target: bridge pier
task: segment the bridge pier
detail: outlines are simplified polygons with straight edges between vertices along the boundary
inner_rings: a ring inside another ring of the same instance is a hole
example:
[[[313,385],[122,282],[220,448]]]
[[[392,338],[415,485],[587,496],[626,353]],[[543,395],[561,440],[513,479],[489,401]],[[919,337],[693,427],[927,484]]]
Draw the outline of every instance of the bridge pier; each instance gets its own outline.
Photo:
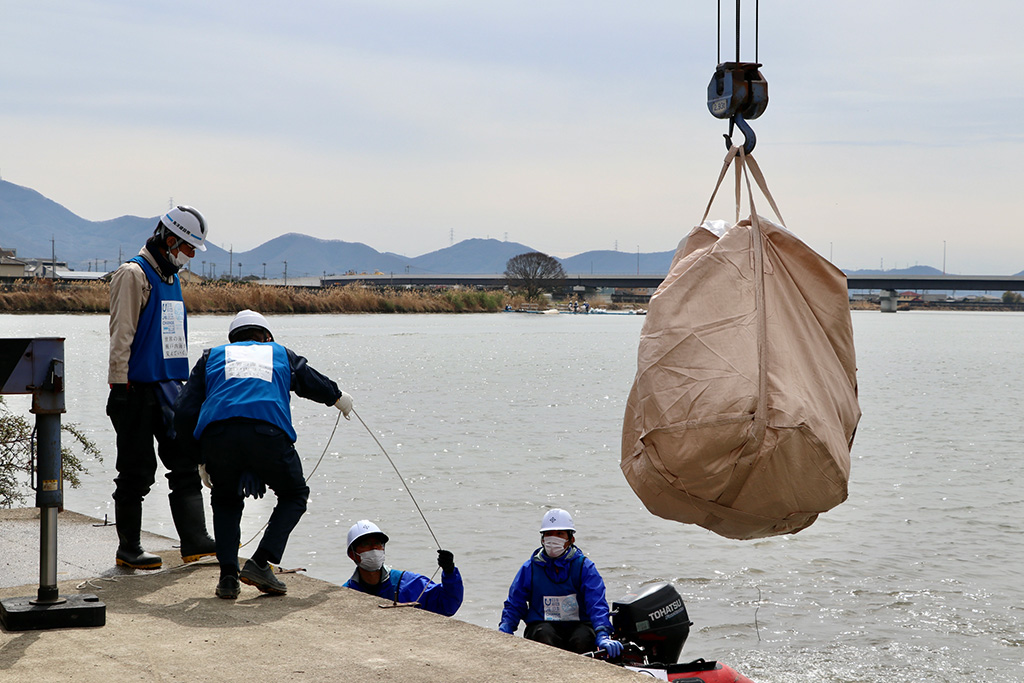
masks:
[[[880,294],[880,312],[897,312],[898,294],[896,290],[882,290]]]

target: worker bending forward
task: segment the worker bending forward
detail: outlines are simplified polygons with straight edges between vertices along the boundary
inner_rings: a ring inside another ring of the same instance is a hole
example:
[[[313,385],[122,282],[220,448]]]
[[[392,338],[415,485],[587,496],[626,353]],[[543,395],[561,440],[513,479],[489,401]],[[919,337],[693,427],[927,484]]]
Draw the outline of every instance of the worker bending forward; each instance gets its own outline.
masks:
[[[290,533],[306,510],[309,492],[294,445],[296,438],[290,415],[290,392],[323,404],[336,406],[348,418],[353,400],[332,381],[307,365],[307,360],[274,341],[265,317],[246,309],[236,315],[229,328],[229,344],[206,350],[195,365],[176,406],[175,423],[179,434],[191,433],[199,440],[201,455],[210,479],[217,556],[221,574],[215,595],[230,600],[239,596],[239,579],[265,593],[285,595],[286,585],[275,577],[269,563],[280,564]],[[244,505],[242,475],[251,481],[251,475],[274,491],[277,501],[259,546],[239,572],[240,521]]]

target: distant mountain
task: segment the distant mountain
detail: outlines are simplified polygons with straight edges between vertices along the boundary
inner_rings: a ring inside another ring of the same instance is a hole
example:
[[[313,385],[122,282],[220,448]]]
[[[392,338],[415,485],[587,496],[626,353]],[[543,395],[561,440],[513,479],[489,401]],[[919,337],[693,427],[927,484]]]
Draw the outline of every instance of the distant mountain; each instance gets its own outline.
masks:
[[[536,250],[523,244],[492,239],[468,239],[448,247],[416,257],[408,257],[388,252],[382,253],[362,243],[320,239],[297,233],[289,233],[273,239],[249,251],[230,253],[210,242],[207,252],[198,252],[191,265],[193,271],[209,276],[235,275],[282,278],[287,261],[287,274],[293,277],[342,274],[350,272],[485,274],[503,273],[509,257]],[[80,217],[34,190],[0,180],[0,247],[16,249],[19,257],[48,259],[54,249],[58,261],[65,261],[75,270],[108,270],[116,267],[119,258],[126,259],[136,254],[158,223],[159,217],[124,216],[106,221],[90,221]],[[560,260],[567,274],[623,274],[662,275],[668,271],[675,250],[642,254],[595,249]],[[848,274],[859,275],[903,273],[921,275],[942,274],[928,265],[897,270],[848,270]]]
[[[917,265],[908,268],[883,270],[874,269],[846,270],[842,271],[848,275],[860,275],[864,276],[875,275],[895,275],[942,276],[942,271],[933,267]]]
[[[621,274],[662,275],[667,274],[675,252],[633,253],[604,250],[586,252],[561,260],[563,267],[567,274]]]
[[[390,272],[403,272],[408,262],[404,257],[392,254],[383,254],[364,244],[335,240],[324,240],[296,233],[290,233],[273,239],[247,252],[236,252],[232,255],[234,275],[239,274],[238,263],[242,264],[242,275],[252,274],[262,277],[264,272],[262,264],[266,264],[266,277],[271,278],[281,278],[286,261],[288,274],[296,277],[305,275],[342,274],[352,271],[357,273]],[[228,265],[226,260],[218,265],[218,274]]]
[[[536,250],[528,246],[513,242],[505,242],[494,239],[485,239],[476,238],[465,240],[449,247],[410,259],[413,273],[493,274],[504,272],[507,261],[514,256]]]
[[[108,269],[116,268],[119,257],[126,260],[136,254],[157,224],[159,217],[145,218],[130,216],[95,222],[80,217],[34,190],[0,180],[0,247],[16,249],[18,257],[49,259],[55,251],[57,261],[66,261],[71,268],[77,270],[102,270],[104,260]],[[212,244],[207,246],[211,261],[221,258],[227,264],[227,253]]]

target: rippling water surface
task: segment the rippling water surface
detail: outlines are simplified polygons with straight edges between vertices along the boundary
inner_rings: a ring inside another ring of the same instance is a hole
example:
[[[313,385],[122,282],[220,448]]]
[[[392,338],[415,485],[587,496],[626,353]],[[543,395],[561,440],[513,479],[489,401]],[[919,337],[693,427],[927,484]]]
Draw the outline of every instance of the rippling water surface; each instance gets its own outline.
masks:
[[[453,550],[466,582],[466,600],[457,618],[494,629],[515,570],[537,544],[539,516],[548,505],[568,508],[576,518],[578,544],[598,564],[612,598],[651,580],[672,580],[683,595],[694,626],[682,658],[720,658],[762,683],[805,681],[1024,681],[1024,603],[1022,599],[1024,490],[1024,364],[1019,360],[1024,317],[1018,314],[854,312],[862,417],[855,443],[849,500],[799,534],[750,542],[735,541],[652,516],[635,497],[618,468],[621,420],[635,367],[636,348],[643,317],[526,315],[280,316],[272,318],[275,336],[355,396],[357,410],[400,468],[442,545]],[[373,518],[389,533],[388,564],[429,574],[436,565],[432,540],[401,482],[361,423],[343,420],[312,478],[310,510],[293,533],[283,564],[340,583],[353,571],[344,551],[346,530],[357,518]],[[105,451],[82,488],[65,493],[67,508],[100,517],[112,515],[113,432],[102,410],[106,396],[106,316],[0,316],[6,336],[66,336],[68,420],[80,423]],[[306,474],[316,465],[334,426],[337,411],[295,398],[293,412]],[[228,316],[192,316],[191,356],[223,340]],[[144,526],[175,537],[161,481],[146,500]],[[242,537],[257,533],[273,505],[265,499],[247,506]],[[115,544],[112,529],[97,529],[97,542]],[[12,406],[26,405],[20,397],[7,397]]]

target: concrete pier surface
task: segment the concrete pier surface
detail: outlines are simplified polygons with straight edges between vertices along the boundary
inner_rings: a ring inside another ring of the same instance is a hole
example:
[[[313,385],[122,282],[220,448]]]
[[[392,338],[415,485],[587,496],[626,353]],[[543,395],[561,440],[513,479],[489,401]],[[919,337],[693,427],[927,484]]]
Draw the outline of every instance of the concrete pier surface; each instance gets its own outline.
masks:
[[[111,682],[116,681],[390,681],[438,683],[457,681],[577,681],[602,682],[651,680],[620,668],[481,627],[410,608],[380,609],[387,602],[299,573],[280,575],[289,588],[286,596],[267,596],[244,584],[238,600],[222,600],[213,595],[219,572],[212,559],[183,566],[172,539],[145,533],[143,547],[162,556],[165,568],[154,572],[122,570],[114,566],[115,527],[95,527],[102,521],[67,511],[58,514],[58,586],[61,596],[94,593],[106,606],[105,626],[19,631],[0,630],[0,680]],[[33,509],[0,510],[0,599],[35,596],[39,585],[39,510]],[[472,590],[472,577],[465,577],[467,590]]]

